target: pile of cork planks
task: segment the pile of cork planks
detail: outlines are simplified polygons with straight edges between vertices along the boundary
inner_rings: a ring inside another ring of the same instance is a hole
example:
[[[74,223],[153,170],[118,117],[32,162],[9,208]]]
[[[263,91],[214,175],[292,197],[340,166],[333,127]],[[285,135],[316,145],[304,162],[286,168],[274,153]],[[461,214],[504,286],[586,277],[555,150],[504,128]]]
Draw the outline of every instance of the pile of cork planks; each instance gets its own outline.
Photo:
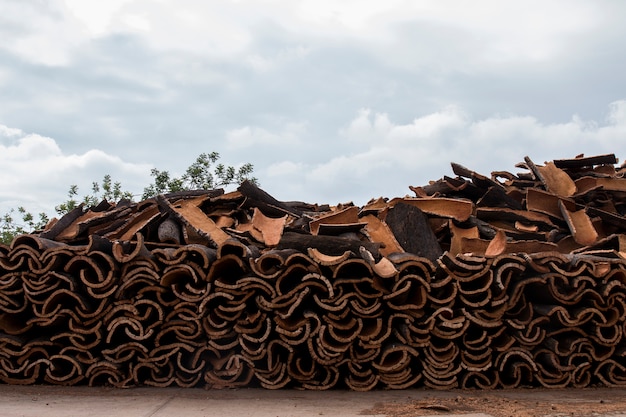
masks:
[[[626,239],[626,172],[614,155],[582,156],[537,164],[527,157],[517,167],[524,173],[494,172],[488,177],[452,163],[453,176],[410,189],[415,196],[373,199],[361,208],[350,203],[333,206],[279,201],[250,182],[243,182],[236,191],[210,190],[163,195],[136,203],[127,201],[77,208],[38,233],[18,237],[8,246],[0,246],[0,381],[11,384],[45,383],[71,385],[218,387],[261,386],[267,388],[296,387],[310,389],[347,388],[357,390],[427,386],[431,388],[572,387],[626,385]]]

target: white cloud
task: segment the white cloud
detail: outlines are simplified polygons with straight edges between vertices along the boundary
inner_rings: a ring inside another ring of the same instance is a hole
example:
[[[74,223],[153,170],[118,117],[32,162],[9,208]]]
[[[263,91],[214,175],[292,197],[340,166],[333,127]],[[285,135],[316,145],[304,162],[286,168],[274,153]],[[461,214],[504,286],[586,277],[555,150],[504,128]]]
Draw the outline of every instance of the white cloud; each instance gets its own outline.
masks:
[[[11,22],[6,28],[0,27],[0,33],[4,38],[0,48],[8,50],[17,55],[37,63],[54,66],[67,64],[70,59],[71,52],[84,38],[81,28],[70,18],[65,14],[62,6],[57,2],[34,3],[30,2],[3,1],[2,6],[2,23]]]
[[[250,126],[246,126],[239,128],[229,130],[226,134],[226,138],[227,146],[232,149],[238,149],[259,146],[272,146],[293,145],[299,142],[300,138],[306,131],[306,123],[287,123],[282,130],[277,133],[272,132],[262,127]]]
[[[0,138],[5,138],[7,139],[12,138],[23,135],[23,132],[19,129],[15,128],[11,128],[3,125],[0,125]]]
[[[390,114],[362,109],[331,138],[339,145],[318,157],[317,162],[305,151],[292,154],[264,150],[254,159],[255,173],[266,191],[281,200],[299,200],[314,203],[334,203],[350,201],[360,204],[379,196],[392,197],[410,194],[409,185],[424,185],[445,175],[453,175],[449,163],[456,162],[485,175],[502,170],[518,172],[514,165],[528,155],[538,164],[554,159],[573,157],[581,153],[588,155],[614,153],[621,161],[626,155],[626,100],[610,103],[604,121],[585,121],[575,115],[568,121],[557,123],[542,123],[537,117],[520,115],[495,115],[477,120],[459,107],[446,107],[437,112],[421,115],[407,122],[396,122]],[[149,174],[150,166],[130,163],[95,148],[80,154],[65,154],[54,139],[0,125],[0,164],[3,168],[3,181],[0,185],[0,212],[23,204],[33,211],[50,210],[64,198],[70,184],[78,184],[81,190],[89,191],[91,182],[109,173],[129,189],[139,193],[150,181]],[[274,149],[283,149],[298,137],[292,132],[300,132],[306,127],[302,124],[285,123],[277,134],[261,128],[245,127],[231,131],[228,136],[231,144],[254,149],[262,145]]]
[[[66,6],[74,17],[83,24],[89,33],[95,36],[100,36],[110,29],[110,25],[116,13],[118,13],[123,6],[134,0],[109,0],[104,2],[100,1],[70,0],[63,0]]]
[[[296,175],[300,175],[307,169],[305,164],[301,163],[297,163],[292,161],[283,161],[276,163],[272,164],[267,168],[265,173],[269,177],[288,177]]]
[[[255,52],[247,56],[245,60],[252,69],[263,72],[272,70],[276,68],[307,57],[311,51],[311,48],[299,45],[295,47],[279,49],[279,50],[271,55],[257,53]]]
[[[357,116],[350,122],[347,128],[339,130],[341,135],[352,141],[358,142],[381,143],[381,138],[397,144],[410,143],[423,138],[431,138],[444,135],[445,132],[456,131],[466,126],[469,121],[466,114],[457,106],[447,106],[441,111],[420,117],[407,124],[393,124],[386,113],[375,113],[373,117],[370,109],[360,109]]]
[[[615,126],[626,126],[626,100],[620,100],[614,102],[609,105],[609,112],[607,116],[607,121],[610,125]]]
[[[436,112],[419,117],[406,124],[392,122],[387,114],[363,110],[337,134],[351,139],[352,149],[317,164],[290,163],[286,162],[274,165],[267,171],[272,174],[268,186],[283,190],[280,182],[289,183],[297,180],[299,187],[292,190],[297,194],[290,198],[321,203],[326,202],[333,203],[351,200],[361,204],[374,197],[382,196],[391,197],[411,194],[408,185],[424,185],[445,175],[453,175],[449,163],[456,162],[485,175],[501,170],[517,172],[516,164],[528,156],[539,164],[555,159],[570,158],[582,153],[589,155],[613,153],[621,160],[626,156],[626,101],[617,101],[609,106],[607,122],[603,124],[593,121],[583,121],[576,115],[566,122],[544,124],[532,116],[496,115],[476,121],[457,107],[448,107]],[[261,178],[262,185],[269,182]]]
[[[548,3],[538,0],[520,2],[506,3],[495,0],[473,2],[471,6],[465,7],[450,2],[434,2],[433,7],[425,11],[428,18],[449,26],[461,28],[469,33],[483,45],[481,58],[492,63],[527,61],[541,61],[552,58],[559,54],[563,47],[567,47],[569,37],[592,29],[597,25],[601,17],[598,12],[592,5],[582,2],[553,1]]]
[[[340,134],[347,139],[353,141],[371,143],[380,137],[386,135],[393,127],[386,113],[376,113],[372,119],[372,114],[371,109],[360,109],[356,118],[353,119],[345,129],[340,129]]]
[[[278,199],[288,201],[297,199],[312,202],[318,202],[310,199],[316,196],[309,190],[307,196],[306,183],[306,175],[312,170],[312,165],[305,162],[282,161],[280,162],[272,163],[265,168],[262,168],[255,174],[260,180],[262,188]]]
[[[91,183],[102,179],[105,174],[110,174],[113,180],[122,182],[123,188],[133,192],[142,192],[138,187],[146,185],[150,182],[149,174],[151,166],[144,164],[133,164],[94,148],[82,154],[65,154],[54,139],[32,133],[26,133],[18,129],[0,125],[0,163],[3,179],[0,183],[0,214],[23,205],[30,211],[54,214],[54,206],[65,200],[67,191],[72,184],[78,185],[80,194],[88,194],[91,190]]]
[[[444,62],[447,66],[466,69],[469,62],[495,63],[526,61],[544,61],[557,58],[564,48],[569,48],[573,37],[596,30],[608,17],[592,2],[551,1],[502,2],[491,0],[478,0],[471,3],[460,1],[401,0],[367,1],[296,0],[287,2],[279,0],[228,2],[201,2],[189,0],[110,0],[105,2],[96,0],[56,0],[49,3],[54,12],[53,18],[24,6],[15,6],[3,11],[13,17],[26,16],[30,26],[38,29],[23,36],[16,36],[13,45],[4,46],[34,61],[52,64],[65,64],[75,46],[112,34],[121,33],[136,34],[156,51],[184,51],[199,55],[238,59],[246,55],[249,64],[261,69],[286,59],[251,50],[260,26],[275,25],[312,44],[321,45],[360,42],[387,63],[406,68]],[[398,27],[419,30],[427,41],[407,37]],[[414,54],[406,52],[406,42],[411,43]],[[461,44],[464,48],[455,48],[454,43]],[[441,47],[444,40],[449,47]],[[303,50],[295,50],[297,57]]]
[[[139,14],[129,14],[124,16],[122,20],[131,30],[135,30],[141,32],[148,32],[152,29],[152,25],[146,17]]]

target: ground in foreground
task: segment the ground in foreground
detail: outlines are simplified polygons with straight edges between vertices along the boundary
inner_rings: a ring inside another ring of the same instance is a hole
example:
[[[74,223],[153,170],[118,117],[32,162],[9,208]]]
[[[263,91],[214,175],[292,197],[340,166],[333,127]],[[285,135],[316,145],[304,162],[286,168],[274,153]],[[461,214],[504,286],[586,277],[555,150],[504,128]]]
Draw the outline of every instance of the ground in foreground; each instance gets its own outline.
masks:
[[[525,389],[486,391],[442,391],[420,390],[356,392],[346,391],[313,391],[245,389],[216,390],[163,388],[142,388],[128,389],[46,386],[20,386],[0,385],[0,414],[4,417],[62,417],[85,416],[165,417],[174,415],[178,417],[245,416],[261,417],[364,416],[388,416],[392,417],[431,416],[499,417],[506,416],[526,417],[543,416],[626,416],[626,389]]]

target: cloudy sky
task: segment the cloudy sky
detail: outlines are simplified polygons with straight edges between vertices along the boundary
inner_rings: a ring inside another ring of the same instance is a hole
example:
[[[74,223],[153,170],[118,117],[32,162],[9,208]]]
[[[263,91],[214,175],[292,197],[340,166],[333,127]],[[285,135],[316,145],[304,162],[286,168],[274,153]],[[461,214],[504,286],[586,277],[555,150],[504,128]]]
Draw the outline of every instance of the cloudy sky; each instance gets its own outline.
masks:
[[[63,200],[71,183],[87,193],[92,182],[109,173],[127,189],[139,194],[150,181],[150,169],[154,167],[179,175],[203,152],[218,151],[226,164],[252,163],[262,188],[280,200],[300,200],[313,203],[364,202],[374,197],[411,195],[408,185],[421,185],[451,174],[450,162],[456,162],[487,175],[494,170],[518,171],[514,165],[528,155],[537,163],[584,154],[615,153],[622,162],[626,154],[626,2],[615,0],[472,0],[254,0],[0,0],[0,213],[20,204],[33,211],[50,211]]]

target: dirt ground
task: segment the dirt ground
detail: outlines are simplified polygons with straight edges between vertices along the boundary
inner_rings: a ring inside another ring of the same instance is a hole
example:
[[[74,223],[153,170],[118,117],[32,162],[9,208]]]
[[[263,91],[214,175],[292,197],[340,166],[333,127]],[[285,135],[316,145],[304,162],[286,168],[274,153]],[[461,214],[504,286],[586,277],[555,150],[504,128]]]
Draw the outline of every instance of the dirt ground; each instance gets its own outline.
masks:
[[[407,417],[417,416],[478,417],[543,417],[571,416],[626,417],[626,388],[568,389],[528,389],[477,391],[458,390],[440,391],[420,389],[361,392],[341,391],[317,391],[242,389],[216,390],[169,388],[135,388],[127,389],[48,386],[18,386],[0,385],[0,417],[166,417],[208,417],[239,416],[262,417],[308,417],[331,416],[354,417],[368,416]]]
[[[626,415],[626,391],[622,390],[593,389],[573,390],[519,389],[515,390],[491,391],[448,391],[431,395],[426,392],[424,398],[415,399],[404,403],[379,403],[366,413],[379,414],[391,417],[425,416],[459,414],[485,414],[496,417],[575,416],[576,417],[606,415]]]

